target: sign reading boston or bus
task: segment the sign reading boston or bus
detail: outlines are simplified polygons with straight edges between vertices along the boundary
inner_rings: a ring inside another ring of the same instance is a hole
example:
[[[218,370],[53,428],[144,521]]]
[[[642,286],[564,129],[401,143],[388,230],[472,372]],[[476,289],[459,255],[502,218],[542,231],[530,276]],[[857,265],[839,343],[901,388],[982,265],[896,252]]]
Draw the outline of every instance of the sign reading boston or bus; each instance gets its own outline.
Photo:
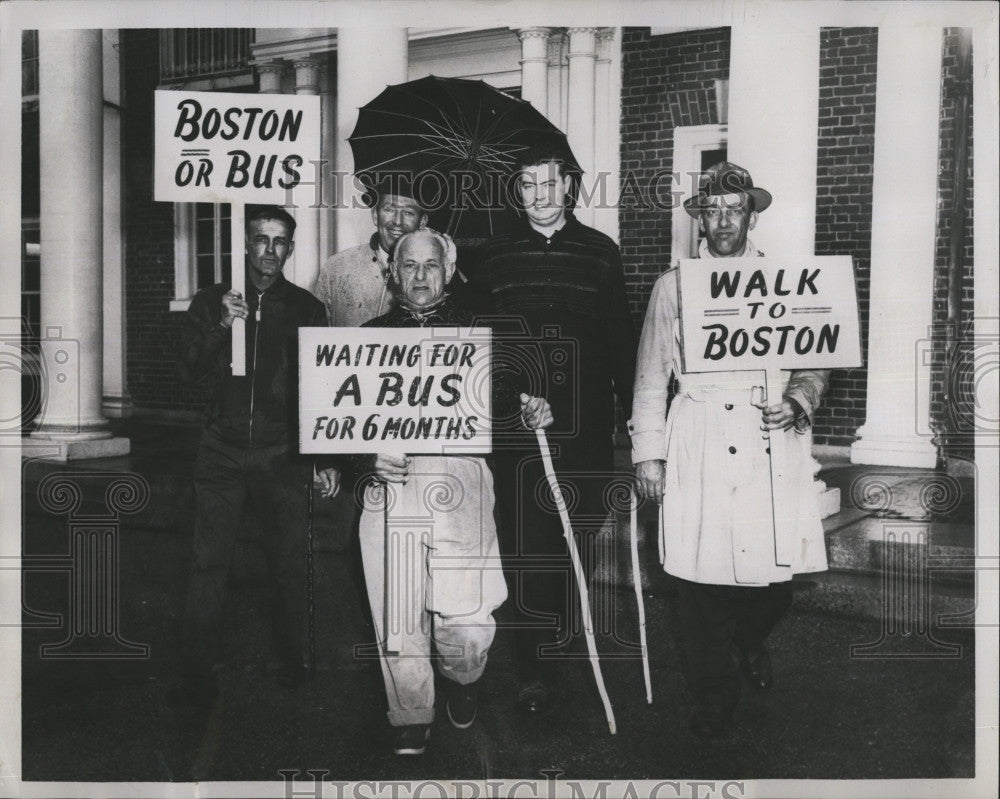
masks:
[[[855,367],[861,364],[858,311],[852,261],[849,256],[816,256],[792,258],[681,259],[679,282],[683,372],[700,372],[791,369],[801,368],[822,369]]]
[[[320,150],[320,113],[318,96],[179,91],[156,91],[155,96],[155,183],[157,200],[180,202],[230,202],[286,205],[290,189],[300,184]]]

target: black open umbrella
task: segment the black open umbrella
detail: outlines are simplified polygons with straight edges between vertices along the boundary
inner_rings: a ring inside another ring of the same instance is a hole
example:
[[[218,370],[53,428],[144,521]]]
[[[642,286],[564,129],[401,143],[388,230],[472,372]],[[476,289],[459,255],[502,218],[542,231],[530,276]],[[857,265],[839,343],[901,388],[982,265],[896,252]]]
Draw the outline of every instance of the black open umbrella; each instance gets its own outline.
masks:
[[[515,198],[510,194],[510,179],[519,153],[541,143],[552,148],[573,171],[580,169],[563,133],[528,102],[502,92],[479,80],[430,77],[388,87],[360,110],[358,122],[350,138],[357,176],[367,188],[414,196],[431,214],[433,224],[456,238],[473,239],[488,237],[508,226]]]

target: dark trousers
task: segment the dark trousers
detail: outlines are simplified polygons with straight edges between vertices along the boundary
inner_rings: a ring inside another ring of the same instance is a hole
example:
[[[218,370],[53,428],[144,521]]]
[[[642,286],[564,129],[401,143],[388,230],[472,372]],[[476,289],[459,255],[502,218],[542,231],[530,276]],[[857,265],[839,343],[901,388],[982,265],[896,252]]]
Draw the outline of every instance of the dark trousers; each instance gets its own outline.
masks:
[[[739,697],[740,679],[738,666],[733,657],[733,645],[742,650],[761,645],[789,608],[792,600],[791,583],[785,582],[759,587],[701,584],[677,578],[679,623],[676,627],[682,663],[688,685],[700,704],[731,710]]]
[[[283,444],[252,449],[231,446],[208,431],[204,432],[194,468],[196,511],[194,539],[194,560],[185,607],[183,631],[186,670],[205,674],[218,656],[227,584],[245,505],[259,521],[261,543],[268,566],[275,650],[285,664],[302,664],[305,614],[305,570],[307,511],[307,491],[310,476],[308,464]]]
[[[554,668],[574,634],[582,634],[583,629],[573,568],[558,511],[553,502],[539,452],[499,452],[496,456],[496,494],[499,528],[499,542],[509,596],[501,623],[511,630],[518,674],[523,683],[538,679],[550,683],[555,679]],[[607,472],[576,469],[556,457],[555,467],[570,514],[570,519],[588,585],[596,567],[597,536],[608,513],[606,487],[611,477]]]

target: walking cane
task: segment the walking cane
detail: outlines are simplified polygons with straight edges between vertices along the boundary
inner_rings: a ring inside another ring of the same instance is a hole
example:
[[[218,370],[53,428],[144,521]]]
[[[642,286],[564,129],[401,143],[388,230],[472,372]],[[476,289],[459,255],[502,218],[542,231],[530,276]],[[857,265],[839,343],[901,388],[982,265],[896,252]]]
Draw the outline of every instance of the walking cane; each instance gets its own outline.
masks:
[[[637,498],[634,486],[630,490],[630,545],[634,587],[638,609],[640,641],[644,679],[645,683],[647,703],[652,704],[651,678],[648,655],[644,601],[642,595],[641,577],[639,563],[637,537]]]
[[[614,715],[604,683],[595,643],[589,600],[589,594],[566,506],[557,481],[552,462],[545,431],[541,429],[535,429],[536,435],[542,456],[547,479],[558,509],[575,574],[580,597],[581,610],[584,623],[586,641],[590,660],[607,718],[611,734],[616,734],[616,725]]]
[[[315,613],[314,590],[314,549],[313,545],[314,525],[314,501],[312,479],[307,483],[307,534],[306,567],[307,615],[309,660],[309,673],[315,679],[316,669]]]

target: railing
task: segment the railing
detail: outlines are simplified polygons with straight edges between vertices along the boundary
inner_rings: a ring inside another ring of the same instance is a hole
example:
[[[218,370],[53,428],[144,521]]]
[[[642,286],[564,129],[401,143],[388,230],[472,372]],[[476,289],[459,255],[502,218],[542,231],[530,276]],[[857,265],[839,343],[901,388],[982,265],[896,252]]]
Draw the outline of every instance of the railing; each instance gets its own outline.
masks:
[[[163,29],[160,33],[160,82],[219,76],[247,71],[250,54],[250,47],[254,40],[254,29]]]

